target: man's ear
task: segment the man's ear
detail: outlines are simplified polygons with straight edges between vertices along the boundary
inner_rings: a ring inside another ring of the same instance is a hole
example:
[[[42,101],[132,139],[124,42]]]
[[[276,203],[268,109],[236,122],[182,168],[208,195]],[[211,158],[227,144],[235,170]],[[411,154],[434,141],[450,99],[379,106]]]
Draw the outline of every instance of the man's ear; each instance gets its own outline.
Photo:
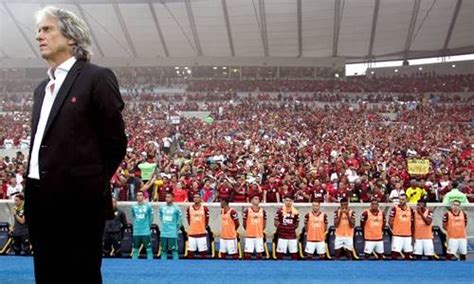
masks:
[[[68,45],[71,46],[72,46],[76,45],[76,41],[73,39],[69,39],[68,41]]]

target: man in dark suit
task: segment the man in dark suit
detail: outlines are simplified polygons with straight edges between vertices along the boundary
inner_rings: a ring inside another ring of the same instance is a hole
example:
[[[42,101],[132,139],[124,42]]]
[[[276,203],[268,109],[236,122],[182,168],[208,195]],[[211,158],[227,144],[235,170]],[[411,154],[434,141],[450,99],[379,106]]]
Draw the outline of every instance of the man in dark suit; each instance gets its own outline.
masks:
[[[89,63],[90,55],[90,32],[84,21],[69,11],[48,6],[37,13],[37,39],[41,55],[49,64],[48,79],[42,82],[35,91],[32,119],[32,137],[25,192],[25,213],[34,253],[35,276],[37,283],[68,283],[76,281],[83,283],[101,283],[102,239],[105,221],[112,213],[112,203],[109,181],[125,154],[127,141],[121,112],[124,106],[119,90],[117,79],[111,70]]]

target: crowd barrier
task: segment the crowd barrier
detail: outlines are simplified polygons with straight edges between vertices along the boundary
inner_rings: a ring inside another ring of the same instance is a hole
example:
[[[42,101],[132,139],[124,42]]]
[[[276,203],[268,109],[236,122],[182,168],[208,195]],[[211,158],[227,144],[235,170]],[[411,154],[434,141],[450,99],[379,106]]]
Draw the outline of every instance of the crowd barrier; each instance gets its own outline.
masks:
[[[220,234],[220,203],[202,203],[210,209],[210,227],[217,238]],[[277,210],[283,206],[283,204],[261,204],[261,207],[265,209],[267,214],[267,218],[266,235],[271,238],[275,231],[273,219]],[[474,249],[474,204],[463,205],[462,209],[467,213],[468,219],[468,226],[467,231],[470,247]],[[11,212],[14,205],[12,201],[6,200],[0,200],[0,222],[8,222],[13,225],[13,218]],[[442,227],[442,220],[443,216],[446,211],[446,206],[439,203],[428,203],[427,207],[434,211],[433,222],[434,226]],[[328,214],[329,225],[333,225],[334,219],[334,211],[338,208],[339,204],[335,203],[323,203],[320,210]],[[300,214],[300,222],[298,232],[300,232],[304,224],[304,215],[311,210],[311,203],[296,203],[295,206]],[[356,214],[356,226],[360,226],[360,217],[362,212],[370,207],[370,203],[351,203],[350,208],[354,210]],[[131,206],[137,202],[119,202],[118,207],[126,212],[128,222],[131,222]],[[242,223],[242,211],[251,205],[247,203],[232,203],[229,205],[238,212],[240,219]],[[165,203],[157,202],[153,202],[154,216],[154,223],[160,225],[158,217],[158,208]],[[387,224],[388,222],[388,216],[390,208],[395,204],[387,203],[381,203],[379,208],[387,214]],[[184,218],[186,217],[186,209],[193,203],[176,203],[181,209]],[[183,225],[187,230],[187,221],[183,218]],[[241,225],[238,230],[241,234],[245,233]],[[85,209],[88,204],[84,204]]]

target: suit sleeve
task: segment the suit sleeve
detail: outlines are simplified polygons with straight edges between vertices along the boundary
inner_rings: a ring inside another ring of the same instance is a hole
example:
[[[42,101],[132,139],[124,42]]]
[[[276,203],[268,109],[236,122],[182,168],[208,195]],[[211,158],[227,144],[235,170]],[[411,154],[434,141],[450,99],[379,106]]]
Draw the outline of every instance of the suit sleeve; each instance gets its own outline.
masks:
[[[93,101],[97,108],[98,128],[104,170],[107,180],[111,178],[120,163],[125,156],[127,144],[127,138],[125,132],[125,127],[121,112],[125,106],[119,90],[118,82],[113,72],[109,69],[102,69],[96,76],[93,92]]]

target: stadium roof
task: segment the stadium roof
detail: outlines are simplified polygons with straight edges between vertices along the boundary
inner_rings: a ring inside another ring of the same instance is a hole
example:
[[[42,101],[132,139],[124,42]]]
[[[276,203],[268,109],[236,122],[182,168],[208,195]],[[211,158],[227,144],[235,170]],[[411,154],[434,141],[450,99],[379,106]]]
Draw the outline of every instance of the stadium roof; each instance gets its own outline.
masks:
[[[246,0],[83,0],[0,0],[0,59],[6,60],[39,59],[38,47],[34,39],[34,11],[50,4],[72,10],[85,19],[93,32],[95,58],[126,58],[130,60],[142,60],[148,58],[178,58],[221,57],[228,58],[267,57],[290,58],[345,58],[346,62],[375,61],[474,53],[473,19],[474,11],[474,1],[467,0]]]

